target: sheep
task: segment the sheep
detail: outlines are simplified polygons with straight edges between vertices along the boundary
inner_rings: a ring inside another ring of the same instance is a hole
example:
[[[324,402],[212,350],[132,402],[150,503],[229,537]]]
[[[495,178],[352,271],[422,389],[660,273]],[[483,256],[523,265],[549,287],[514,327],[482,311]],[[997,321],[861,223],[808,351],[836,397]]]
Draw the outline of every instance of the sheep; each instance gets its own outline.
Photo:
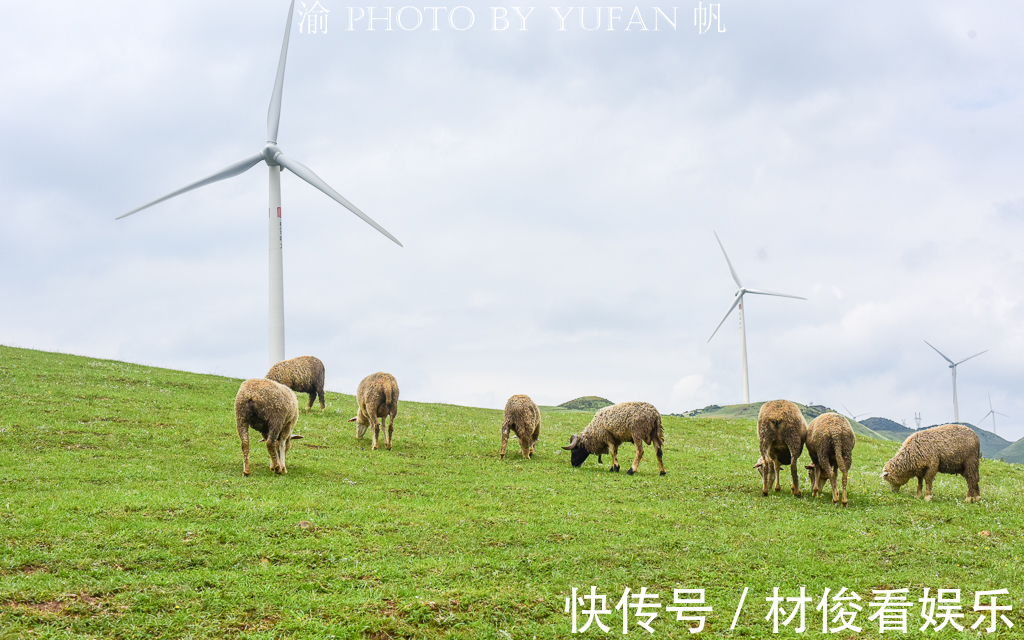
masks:
[[[378,449],[378,437],[385,418],[390,416],[386,434],[385,445],[388,450],[392,450],[392,436],[394,419],[397,413],[399,396],[399,390],[396,379],[390,374],[382,372],[369,375],[358,384],[357,393],[358,412],[356,417],[351,418],[349,422],[355,421],[357,425],[357,437],[361,439],[372,422],[373,429],[372,450]]]
[[[250,476],[249,445],[249,428],[255,429],[260,432],[264,437],[271,460],[271,469],[278,474],[286,474],[285,455],[292,439],[302,439],[301,435],[293,433],[298,417],[298,404],[295,394],[287,387],[274,381],[263,379],[249,379],[242,383],[235,399],[236,426],[241,442],[243,458],[243,475]]]
[[[276,382],[283,384],[298,393],[309,393],[309,398],[307,410],[311,410],[315,400],[318,396],[321,407],[321,411],[325,411],[324,390],[325,371],[323,363],[317,358],[312,356],[303,356],[279,362],[273,365],[265,377]]]
[[[806,422],[800,410],[794,403],[784,400],[777,400],[764,403],[759,412],[757,426],[761,457],[764,465],[760,468],[762,477],[762,495],[767,496],[773,480],[776,492],[780,491],[780,478],[782,465],[790,465],[792,480],[791,494],[798,497],[802,496],[799,486],[797,467],[797,460],[802,452],[807,431]]]
[[[816,497],[820,492],[826,475],[832,484],[832,504],[840,502],[837,484],[837,466],[842,474],[842,489],[841,506],[846,507],[848,502],[847,495],[848,472],[852,464],[852,451],[856,443],[856,437],[848,420],[842,415],[835,413],[824,413],[815,418],[807,428],[806,445],[812,463],[806,466],[812,489],[812,497]]]
[[[925,501],[932,500],[932,484],[936,473],[960,474],[964,477],[969,487],[965,503],[980,502],[979,474],[980,454],[980,441],[978,436],[971,428],[958,424],[947,424],[919,431],[909,436],[894,457],[885,463],[881,477],[889,482],[893,492],[898,492],[901,486],[914,476],[919,480],[915,496],[920,498],[922,494],[922,483],[926,484]]]
[[[625,402],[601,408],[580,435],[571,435],[570,446],[561,448],[571,451],[571,463],[573,467],[580,467],[589,455],[602,455],[608,453],[610,446],[613,464],[610,471],[617,473],[620,469],[617,459],[617,449],[622,442],[633,442],[637,450],[635,460],[627,472],[630,476],[636,472],[643,454],[643,443],[654,444],[661,476],[666,474],[662,458],[662,451],[664,436],[661,415],[651,404],[640,402]]]
[[[504,459],[510,432],[514,433],[520,444],[524,458],[530,459],[535,449],[535,445],[540,436],[541,420],[537,405],[526,395],[514,395],[508,400],[504,410],[504,418],[501,430],[501,436],[500,459]]]

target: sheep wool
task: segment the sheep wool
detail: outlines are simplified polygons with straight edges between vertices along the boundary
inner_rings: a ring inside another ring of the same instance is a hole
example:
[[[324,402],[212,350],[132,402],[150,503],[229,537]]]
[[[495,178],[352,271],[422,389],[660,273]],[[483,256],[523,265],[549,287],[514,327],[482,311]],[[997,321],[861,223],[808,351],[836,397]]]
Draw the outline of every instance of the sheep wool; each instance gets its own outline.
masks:
[[[615,472],[620,470],[617,460],[617,449],[622,442],[633,442],[637,450],[635,460],[627,472],[630,476],[636,472],[643,454],[643,443],[654,444],[661,475],[666,474],[662,458],[664,434],[661,416],[655,407],[648,403],[640,402],[625,402],[601,408],[581,434],[571,436],[570,445],[562,448],[571,451],[571,466],[580,467],[589,455],[605,455],[611,450],[613,464],[610,471]]]
[[[761,457],[764,464],[759,467],[762,477],[762,495],[766,497],[773,482],[777,493],[781,489],[780,480],[782,465],[790,465],[792,480],[791,492],[795,496],[801,496],[797,468],[797,460],[802,452],[807,433],[806,422],[799,408],[792,402],[785,400],[774,400],[763,404],[758,414],[757,429]]]
[[[841,503],[837,485],[837,468],[842,474],[842,487],[841,506],[846,507],[848,502],[847,495],[848,472],[852,464],[852,452],[856,442],[856,437],[847,418],[837,413],[825,413],[815,418],[807,427],[806,446],[811,459],[811,465],[806,466],[812,489],[812,497],[817,496],[821,491],[826,476],[832,485],[832,503]]]
[[[541,425],[541,419],[538,407],[528,395],[514,395],[508,400],[504,410],[504,418],[501,430],[501,436],[500,459],[504,459],[510,433],[514,433],[520,444],[524,458],[530,459],[535,449],[535,445],[539,438]]]
[[[398,411],[399,389],[395,377],[388,373],[379,372],[370,375],[363,379],[358,386],[356,395],[358,406],[357,416],[348,421],[357,423],[357,438],[362,438],[368,428],[373,425],[372,451],[378,449],[378,437],[385,418],[389,418],[386,434],[385,445],[387,449],[391,451],[394,419]]]
[[[246,380],[240,387],[235,400],[236,427],[240,438],[243,457],[243,475],[250,476],[249,443],[249,429],[252,428],[262,434],[266,442],[271,461],[271,469],[277,474],[286,474],[285,455],[291,440],[303,437],[292,432],[298,420],[298,402],[294,393],[287,387],[274,381],[263,378]]]
[[[265,377],[288,387],[297,393],[309,393],[307,411],[312,408],[314,401],[318,396],[322,411],[325,410],[324,390],[325,370],[323,363],[318,358],[311,356],[303,356],[279,362],[273,365]]]
[[[882,477],[890,483],[893,492],[898,492],[901,486],[915,476],[918,480],[916,497],[922,497],[922,484],[926,485],[925,501],[930,501],[933,495],[932,486],[936,473],[958,474],[964,477],[969,487],[965,503],[980,502],[980,441],[977,434],[970,428],[959,424],[947,424],[919,431],[909,436],[894,457],[884,464]]]

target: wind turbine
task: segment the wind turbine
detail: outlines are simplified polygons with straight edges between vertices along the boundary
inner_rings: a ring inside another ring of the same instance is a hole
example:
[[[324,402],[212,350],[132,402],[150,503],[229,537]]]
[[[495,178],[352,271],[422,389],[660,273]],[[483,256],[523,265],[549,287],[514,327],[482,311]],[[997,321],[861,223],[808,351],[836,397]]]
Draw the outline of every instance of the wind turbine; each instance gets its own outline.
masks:
[[[948,362],[949,362],[949,367],[952,371],[953,398],[954,416],[954,422],[959,423],[957,398],[956,391],[956,367],[964,362],[984,353],[988,350],[973,355],[960,361],[955,363],[936,348],[925,340],[925,343],[934,350]]]
[[[988,396],[990,407],[990,411],[978,421],[979,425],[986,418],[990,415],[992,415],[992,424],[993,428],[992,433],[996,435],[995,415],[1001,415],[1007,417],[1006,415],[999,412],[995,412],[992,406],[990,392]]]
[[[806,298],[785,294],[747,288],[743,286],[716,232],[715,236],[723,252],[732,276],[738,288],[732,304],[719,324],[709,338],[708,343],[712,339],[734,308],[738,307],[741,347],[741,361],[744,404],[750,404],[745,330],[743,300],[745,294],[752,294],[776,296],[806,300]]]
[[[294,7],[292,0],[289,10],[274,86],[267,117],[267,142],[260,151],[225,168],[207,177],[181,188],[118,217],[122,219],[156,204],[200,187],[241,174],[262,161],[267,164],[269,171],[269,348],[271,366],[285,358],[284,337],[284,309],[280,174],[283,169],[287,169],[343,206],[398,245],[403,246],[396,238],[328,185],[311,170],[296,160],[284,156],[277,146],[278,130],[280,120],[285,67]]]
[[[852,411],[851,411],[844,405],[842,405],[847,412],[848,417],[849,417],[855,421],[860,417],[865,416],[863,415],[868,415],[872,412],[866,412],[855,416]]]

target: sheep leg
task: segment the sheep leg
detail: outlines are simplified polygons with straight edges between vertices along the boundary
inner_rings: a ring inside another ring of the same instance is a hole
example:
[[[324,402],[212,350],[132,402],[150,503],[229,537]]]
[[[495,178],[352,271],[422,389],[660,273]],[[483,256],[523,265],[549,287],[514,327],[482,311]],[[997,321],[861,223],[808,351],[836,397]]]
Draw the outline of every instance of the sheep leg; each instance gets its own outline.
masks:
[[[395,413],[391,413],[389,417],[387,434],[386,447],[389,450],[393,449],[392,448],[393,422],[394,422]],[[384,419],[382,417],[381,421],[383,426]]]
[[[316,397],[316,393],[315,391],[308,393],[308,399],[307,412],[311,411],[314,401]]]
[[[243,475],[248,477],[251,473],[249,455],[249,427],[240,420],[238,420],[236,425],[241,442],[242,453],[243,455]]]
[[[643,455],[643,445],[641,440],[637,439],[635,442],[637,452],[633,463],[631,467],[627,472],[628,475],[633,475],[637,470],[641,459]]]
[[[266,444],[271,460],[271,468],[275,473],[282,474],[282,466],[279,455],[279,443],[280,429],[272,427],[268,434]]]
[[[536,443],[539,439],[540,432],[540,428],[539,423],[534,431],[530,448],[531,459],[532,455],[535,451],[535,447]]]
[[[787,443],[791,456],[791,462],[790,467],[792,479],[791,493],[797,497],[802,497],[802,493],[799,487],[798,464],[798,458],[801,452],[802,444],[798,435],[791,438],[787,439]],[[778,471],[781,475],[781,464]]]
[[[612,467],[610,468],[610,472],[618,472],[620,469],[619,465],[617,461],[617,452],[618,444],[612,444],[611,450],[612,456]]]
[[[774,485],[774,492],[781,492],[781,464],[778,460],[773,458],[770,465],[770,473],[772,474]]]
[[[321,408],[321,412],[325,411],[325,400],[324,391],[322,386],[317,389],[317,394]]]
[[[656,447],[656,455],[660,470],[660,475],[666,475],[666,471],[662,459],[663,455],[662,448],[660,445]]]
[[[378,423],[378,419],[375,415],[372,419],[372,450],[378,450],[378,441],[380,429],[380,425]]]
[[[848,503],[847,493],[848,471],[848,464],[841,469],[842,475],[842,491],[841,506],[846,507]]]
[[[924,476],[920,475],[917,479],[918,479],[918,484],[916,492],[914,497],[921,498],[923,493],[923,488]]]
[[[280,474],[287,474],[285,459],[285,455],[288,447],[289,438],[285,437],[283,438],[279,438],[278,443],[278,454]]]
[[[979,461],[975,459],[966,462],[962,474],[968,485],[968,493],[965,502],[980,502],[980,492],[979,481],[980,477],[979,470]]]
[[[829,473],[828,477],[831,484],[832,490],[832,500],[833,504],[839,503],[839,496],[837,484],[837,476],[836,469],[830,464],[828,464],[827,467]]]
[[[503,424],[501,434],[501,444],[499,454],[499,459],[504,459],[506,453],[510,430],[510,425],[506,424]]]
[[[532,441],[527,437],[523,437],[517,432],[516,436],[520,443],[523,456],[526,459],[530,459],[532,452]]]
[[[933,479],[937,473],[937,466],[935,467],[929,467],[926,472],[925,479],[926,486],[925,501],[931,501],[932,497],[933,497],[932,492]]]

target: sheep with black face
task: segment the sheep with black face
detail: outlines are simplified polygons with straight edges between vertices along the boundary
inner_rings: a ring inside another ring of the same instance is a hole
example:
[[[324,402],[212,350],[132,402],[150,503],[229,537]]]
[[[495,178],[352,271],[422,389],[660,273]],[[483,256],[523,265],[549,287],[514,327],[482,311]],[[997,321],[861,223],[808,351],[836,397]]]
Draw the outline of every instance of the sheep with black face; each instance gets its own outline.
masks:
[[[611,452],[612,458],[611,472],[618,472],[620,468],[617,459],[617,447],[624,442],[633,442],[637,450],[635,460],[627,473],[631,475],[636,472],[643,454],[643,443],[654,444],[661,475],[666,474],[662,458],[662,452],[664,436],[661,415],[651,404],[640,402],[627,402],[601,408],[581,434],[571,436],[570,445],[562,448],[571,451],[571,465],[578,468],[591,455],[602,455]]]

